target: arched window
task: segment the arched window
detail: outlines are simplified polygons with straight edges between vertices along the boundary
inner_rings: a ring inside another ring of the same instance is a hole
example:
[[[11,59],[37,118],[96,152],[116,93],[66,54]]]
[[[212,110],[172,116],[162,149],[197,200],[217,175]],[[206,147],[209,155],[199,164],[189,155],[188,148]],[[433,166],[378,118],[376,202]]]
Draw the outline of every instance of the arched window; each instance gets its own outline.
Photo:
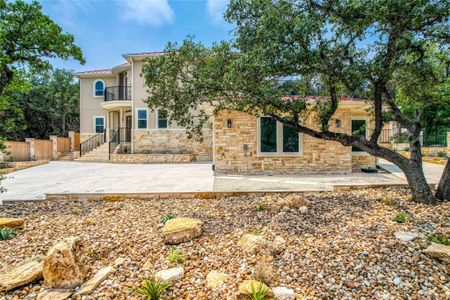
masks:
[[[98,79],[96,80],[95,80],[93,85],[94,97],[103,97],[104,95],[105,85],[103,80],[99,79]]]

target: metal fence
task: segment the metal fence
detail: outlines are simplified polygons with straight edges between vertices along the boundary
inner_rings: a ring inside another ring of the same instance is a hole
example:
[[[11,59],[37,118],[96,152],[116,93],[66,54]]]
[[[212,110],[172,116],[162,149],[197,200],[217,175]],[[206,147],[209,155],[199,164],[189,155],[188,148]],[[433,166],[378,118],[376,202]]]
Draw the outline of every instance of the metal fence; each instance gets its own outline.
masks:
[[[447,145],[447,133],[433,133],[429,134],[424,134],[423,137],[423,146],[430,147],[446,147]]]

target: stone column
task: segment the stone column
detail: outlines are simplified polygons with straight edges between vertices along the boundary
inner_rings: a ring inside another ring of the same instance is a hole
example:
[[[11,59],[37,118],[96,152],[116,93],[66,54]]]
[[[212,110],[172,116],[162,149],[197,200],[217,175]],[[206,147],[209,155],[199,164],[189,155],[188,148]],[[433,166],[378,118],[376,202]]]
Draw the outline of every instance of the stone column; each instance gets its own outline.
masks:
[[[75,148],[75,131],[70,131],[68,132],[68,136],[70,139],[70,152],[73,152]]]
[[[33,138],[26,138],[25,141],[29,143],[29,151],[30,159],[34,160],[36,158],[35,155],[35,139]]]
[[[57,159],[58,158],[57,143],[57,136],[53,135],[52,136],[51,134],[50,139],[52,142],[52,157],[53,159]]]

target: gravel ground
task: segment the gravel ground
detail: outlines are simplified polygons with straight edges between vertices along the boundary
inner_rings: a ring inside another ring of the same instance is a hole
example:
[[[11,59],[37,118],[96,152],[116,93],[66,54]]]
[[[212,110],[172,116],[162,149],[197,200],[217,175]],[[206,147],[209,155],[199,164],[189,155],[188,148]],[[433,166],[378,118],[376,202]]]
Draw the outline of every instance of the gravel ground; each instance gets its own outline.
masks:
[[[167,262],[167,252],[177,247],[184,256],[185,277],[169,290],[166,299],[232,299],[240,281],[252,277],[253,268],[260,257],[244,254],[236,245],[243,234],[255,232],[268,236],[277,235],[286,239],[286,250],[274,258],[273,265],[278,276],[277,284],[294,288],[301,299],[450,299],[450,267],[429,258],[420,252],[430,243],[423,237],[406,244],[394,237],[394,232],[402,230],[421,232],[432,230],[444,235],[450,234],[450,203],[428,206],[411,203],[406,190],[385,188],[337,192],[307,193],[301,194],[312,203],[307,214],[292,210],[255,212],[256,204],[267,201],[269,197],[241,197],[209,200],[203,199],[181,199],[142,201],[134,200],[113,202],[101,201],[51,201],[0,206],[0,216],[26,218],[26,227],[14,239],[0,242],[0,269],[13,265],[27,258],[44,255],[51,245],[65,237],[78,236],[83,240],[85,253],[90,257],[91,273],[107,265],[111,265],[120,256],[126,261],[86,299],[139,299],[132,290],[142,276],[150,276],[161,269],[174,266]],[[203,235],[196,240],[175,246],[164,245],[159,220],[166,213],[197,218],[205,222]],[[34,299],[42,288],[40,282],[0,295],[0,299]],[[212,290],[206,286],[206,276],[212,269],[230,274],[223,287]],[[406,224],[397,224],[391,219],[400,212],[405,212],[408,217]],[[154,268],[145,272],[143,267],[146,263]]]

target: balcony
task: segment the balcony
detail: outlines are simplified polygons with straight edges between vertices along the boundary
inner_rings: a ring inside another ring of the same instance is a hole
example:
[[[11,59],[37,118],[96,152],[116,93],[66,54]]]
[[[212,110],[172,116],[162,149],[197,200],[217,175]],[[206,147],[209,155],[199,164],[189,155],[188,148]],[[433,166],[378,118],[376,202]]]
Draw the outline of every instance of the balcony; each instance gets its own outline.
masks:
[[[130,101],[131,99],[131,86],[114,86],[110,87],[106,87],[105,90],[104,97],[104,101]]]
[[[124,108],[131,107],[131,86],[114,86],[110,87],[106,87],[104,94],[104,100],[101,104],[104,109],[109,110]]]

